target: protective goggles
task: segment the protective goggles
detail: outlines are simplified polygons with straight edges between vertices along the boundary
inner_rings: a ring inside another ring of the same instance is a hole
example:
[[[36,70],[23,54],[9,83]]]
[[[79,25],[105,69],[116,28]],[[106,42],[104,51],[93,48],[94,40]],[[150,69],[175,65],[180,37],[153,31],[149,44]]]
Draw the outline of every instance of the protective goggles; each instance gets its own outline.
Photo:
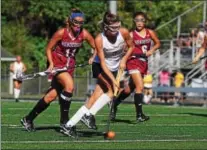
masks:
[[[145,23],[146,20],[144,19],[134,19],[134,22],[141,22]]]
[[[121,26],[121,22],[119,22],[112,25],[109,25],[104,23],[104,30],[108,30],[112,32],[118,32]]]
[[[84,23],[84,21],[80,21],[73,19],[71,19],[71,21],[72,25],[77,26],[82,26]]]

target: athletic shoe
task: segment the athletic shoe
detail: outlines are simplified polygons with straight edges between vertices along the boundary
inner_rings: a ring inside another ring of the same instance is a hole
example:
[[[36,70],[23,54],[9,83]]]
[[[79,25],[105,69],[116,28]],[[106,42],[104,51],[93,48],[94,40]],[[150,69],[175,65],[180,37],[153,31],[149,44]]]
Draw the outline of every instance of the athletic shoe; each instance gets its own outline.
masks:
[[[139,115],[138,114],[137,120],[138,124],[139,122],[143,122],[149,120],[151,118],[148,116],[146,116],[143,114]]]
[[[60,131],[62,133],[68,136],[73,138],[77,138],[76,126],[75,128],[75,126],[71,127],[67,127],[65,124],[64,127],[63,125]]]
[[[81,122],[86,125],[89,129],[92,129],[97,130],[97,127],[95,123],[95,117],[92,115],[87,116],[86,114],[81,118]]]
[[[65,125],[64,123],[60,123],[60,127],[59,125],[60,129],[60,133],[62,131]]]
[[[19,102],[19,99],[15,99],[16,102]]]
[[[34,125],[32,121],[26,120],[25,116],[24,119],[23,117],[20,121],[24,128],[29,132],[35,131]]]
[[[112,110],[112,111],[110,115],[110,119],[111,121],[115,121],[116,119],[117,107],[114,107]]]

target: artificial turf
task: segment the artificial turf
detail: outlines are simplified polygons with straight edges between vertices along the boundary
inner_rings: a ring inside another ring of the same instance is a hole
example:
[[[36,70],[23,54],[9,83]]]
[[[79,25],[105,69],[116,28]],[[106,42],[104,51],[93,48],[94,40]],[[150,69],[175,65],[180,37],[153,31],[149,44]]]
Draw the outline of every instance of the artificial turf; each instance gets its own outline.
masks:
[[[59,107],[58,103],[52,103],[48,109],[36,118],[35,122],[36,132],[26,132],[20,124],[20,119],[29,112],[36,103],[37,102],[28,102],[26,101],[17,103],[10,101],[1,101],[1,143],[2,149],[207,149],[207,108],[195,107],[177,107],[158,105],[144,105],[144,113],[150,116],[150,120],[143,123],[136,123],[134,104],[124,104],[120,105],[117,115],[117,121],[111,123],[109,128],[117,134],[114,140],[105,140],[102,133],[106,130],[106,125],[109,109],[107,106],[97,114],[96,118],[98,129],[97,131],[90,130],[80,123],[77,126],[78,135],[79,135],[78,139],[72,139],[59,133]],[[70,114],[73,115],[83,103],[78,102],[73,102],[71,106]]]

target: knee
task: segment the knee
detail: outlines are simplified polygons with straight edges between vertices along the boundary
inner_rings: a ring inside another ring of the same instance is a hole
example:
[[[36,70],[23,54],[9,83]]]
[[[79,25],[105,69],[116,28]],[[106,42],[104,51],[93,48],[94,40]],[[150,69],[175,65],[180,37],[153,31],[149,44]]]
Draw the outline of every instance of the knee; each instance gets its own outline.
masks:
[[[132,91],[128,88],[126,89],[124,89],[124,94],[129,95],[131,92]]]
[[[74,88],[74,87],[69,84],[66,84],[64,87],[64,91],[71,93],[73,92]]]
[[[138,93],[142,93],[143,91],[143,85],[140,85],[136,87],[135,92]]]
[[[56,99],[56,95],[47,94],[47,96],[46,94],[44,98],[43,98],[45,102],[49,104],[50,103]]]

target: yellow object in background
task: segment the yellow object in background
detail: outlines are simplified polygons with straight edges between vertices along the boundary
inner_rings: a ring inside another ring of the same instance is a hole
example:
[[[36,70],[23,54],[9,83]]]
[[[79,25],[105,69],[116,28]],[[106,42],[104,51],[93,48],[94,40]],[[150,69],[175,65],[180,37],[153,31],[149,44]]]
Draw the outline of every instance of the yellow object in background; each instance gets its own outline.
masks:
[[[143,80],[145,85],[147,83],[148,84],[153,82],[153,78],[151,74],[147,74],[144,78]]]
[[[184,76],[181,72],[177,72],[174,79],[174,83],[175,87],[179,87],[177,88],[181,87],[184,81]]]

